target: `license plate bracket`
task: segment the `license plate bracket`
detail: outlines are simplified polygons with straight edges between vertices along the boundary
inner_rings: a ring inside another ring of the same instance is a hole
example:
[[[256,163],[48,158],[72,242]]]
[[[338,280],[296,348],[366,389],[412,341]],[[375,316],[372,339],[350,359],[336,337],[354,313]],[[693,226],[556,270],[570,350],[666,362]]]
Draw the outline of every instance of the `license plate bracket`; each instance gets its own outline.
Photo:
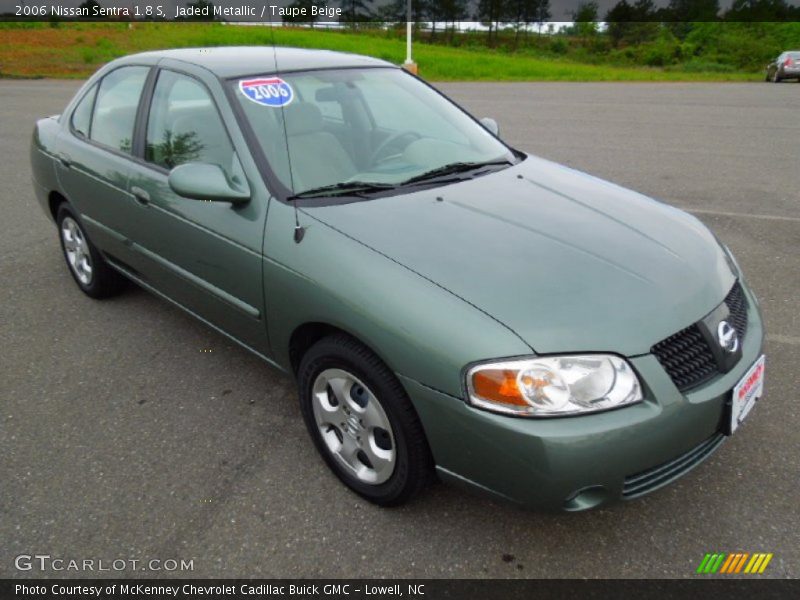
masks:
[[[761,355],[748,370],[733,389],[729,409],[726,435],[732,435],[749,414],[756,403],[763,394],[765,363],[765,355]]]

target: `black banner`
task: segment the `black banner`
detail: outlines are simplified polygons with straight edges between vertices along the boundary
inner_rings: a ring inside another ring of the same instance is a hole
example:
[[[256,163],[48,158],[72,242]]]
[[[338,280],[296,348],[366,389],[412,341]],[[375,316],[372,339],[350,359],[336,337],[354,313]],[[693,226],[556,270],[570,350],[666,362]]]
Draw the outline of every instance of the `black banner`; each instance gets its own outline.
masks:
[[[757,597],[761,600],[780,600],[800,597],[800,580],[764,580],[735,577],[706,579],[699,576],[695,579],[675,580],[371,580],[292,580],[287,579],[219,580],[190,580],[186,579],[164,580],[1,580],[0,595],[3,599],[35,599],[84,600],[93,598],[107,600],[179,600],[212,599],[251,600],[301,598],[318,600],[385,600],[391,598],[405,598],[409,600],[467,599],[476,598],[483,600],[539,600],[572,598],[605,599],[631,598],[635,600],[710,597],[734,600]]]
[[[722,20],[740,22],[753,22],[800,21],[800,0],[652,0],[646,3],[629,0],[472,0],[348,0],[0,0],[0,21],[45,21],[64,20],[111,21],[153,20],[250,22],[254,23],[311,22],[337,24],[365,22],[384,23],[406,22],[448,24],[460,23],[495,24],[523,22],[531,27],[547,23],[582,22],[701,22]]]

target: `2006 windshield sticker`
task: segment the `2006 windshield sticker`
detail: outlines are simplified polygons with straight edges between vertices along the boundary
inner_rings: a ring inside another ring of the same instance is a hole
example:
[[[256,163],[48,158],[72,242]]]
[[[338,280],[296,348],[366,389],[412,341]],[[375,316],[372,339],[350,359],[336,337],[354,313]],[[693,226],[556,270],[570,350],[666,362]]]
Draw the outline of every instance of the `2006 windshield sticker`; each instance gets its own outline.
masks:
[[[239,81],[239,88],[242,94],[252,101],[265,106],[274,107],[282,107],[291,103],[294,97],[294,93],[292,87],[286,82],[279,78],[276,77],[272,78],[263,78],[244,80]]]

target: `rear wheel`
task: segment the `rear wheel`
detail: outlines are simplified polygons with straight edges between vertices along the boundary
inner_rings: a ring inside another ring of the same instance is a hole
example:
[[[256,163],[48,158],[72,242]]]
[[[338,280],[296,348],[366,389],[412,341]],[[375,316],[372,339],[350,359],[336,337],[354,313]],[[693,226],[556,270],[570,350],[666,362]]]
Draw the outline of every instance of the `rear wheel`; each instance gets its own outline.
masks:
[[[313,346],[302,359],[298,373],[301,408],[306,425],[316,447],[329,467],[341,481],[361,496],[379,505],[390,506],[404,503],[421,490],[432,477],[432,461],[421,423],[403,388],[393,374],[380,359],[353,338],[342,334],[325,338]]]
[[[773,83],[780,83],[781,79],[779,75],[779,71],[777,69],[773,75],[772,80]]]
[[[63,254],[71,275],[81,290],[90,297],[97,299],[111,296],[117,294],[124,288],[126,281],[118,272],[109,267],[86,233],[76,214],[65,201],[58,208],[56,219]]]

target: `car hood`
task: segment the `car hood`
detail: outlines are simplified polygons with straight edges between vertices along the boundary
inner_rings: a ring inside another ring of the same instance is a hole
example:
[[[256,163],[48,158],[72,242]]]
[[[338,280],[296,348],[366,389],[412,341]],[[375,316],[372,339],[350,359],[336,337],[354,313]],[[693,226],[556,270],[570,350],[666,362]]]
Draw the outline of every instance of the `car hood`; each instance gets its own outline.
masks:
[[[412,270],[468,302],[511,329],[538,353],[605,351],[631,356],[650,352],[652,345],[705,316],[721,302],[735,280],[724,253],[709,230],[693,216],[637,193],[552,162],[531,156],[513,167],[467,181],[418,192],[360,202],[303,208],[307,214]]]

